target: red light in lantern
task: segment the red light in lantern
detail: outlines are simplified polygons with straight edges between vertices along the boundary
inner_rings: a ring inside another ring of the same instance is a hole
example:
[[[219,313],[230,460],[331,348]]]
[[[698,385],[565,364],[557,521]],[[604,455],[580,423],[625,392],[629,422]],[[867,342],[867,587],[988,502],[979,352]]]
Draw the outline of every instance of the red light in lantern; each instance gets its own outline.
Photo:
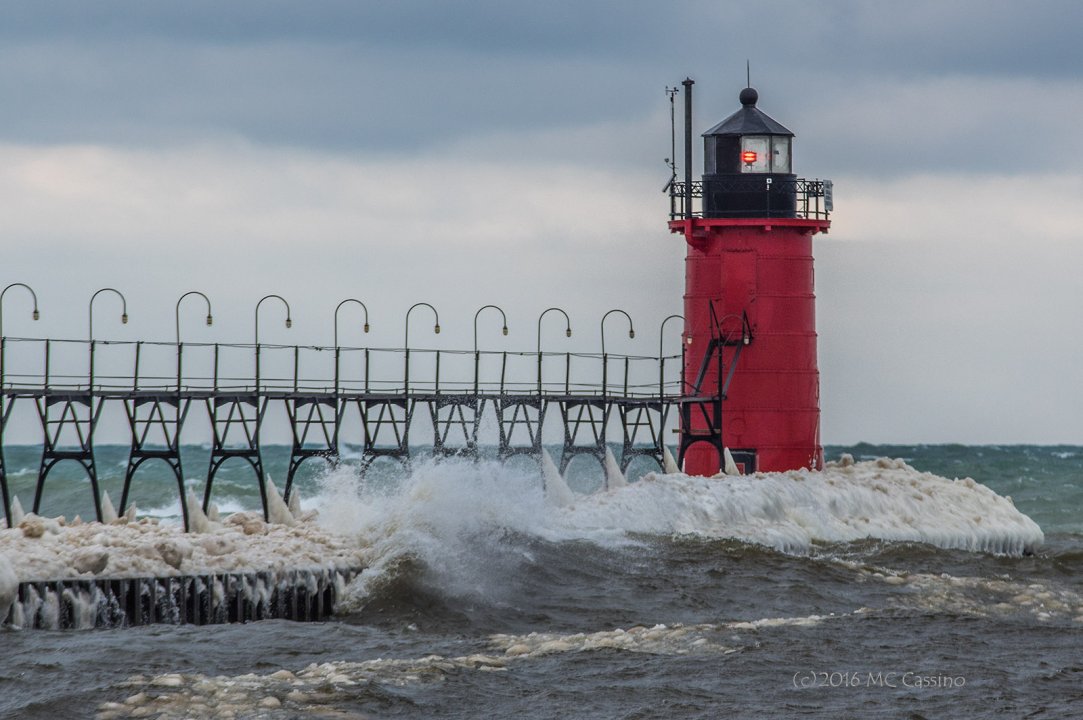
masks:
[[[741,154],[741,158],[744,163],[751,165],[755,163],[757,159],[757,153],[753,151],[743,151]]]

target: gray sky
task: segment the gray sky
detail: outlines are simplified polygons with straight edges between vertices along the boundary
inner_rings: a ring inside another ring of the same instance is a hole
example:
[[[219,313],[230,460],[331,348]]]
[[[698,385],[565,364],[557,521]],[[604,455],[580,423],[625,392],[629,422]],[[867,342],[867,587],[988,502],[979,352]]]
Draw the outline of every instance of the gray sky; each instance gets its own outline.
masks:
[[[260,335],[266,342],[330,344],[332,310],[343,297],[361,297],[372,311],[370,337],[343,326],[343,343],[399,346],[406,307],[425,300],[440,309],[443,334],[411,337],[418,346],[469,348],[474,310],[490,302],[508,310],[510,337],[483,321],[483,347],[532,349],[538,312],[554,304],[568,309],[576,332],[571,341],[547,333],[546,348],[597,351],[597,320],[611,307],[627,309],[637,323],[637,340],[608,336],[611,351],[655,354],[661,318],[681,310],[684,245],[665,225],[669,114],[663,87],[695,77],[697,133],[734,111],[748,58],[763,109],[795,131],[796,172],[835,180],[836,208],[831,233],[815,242],[825,442],[1083,442],[1083,342],[1079,330],[1083,165],[1083,52],[1083,6],[1076,2],[469,2],[77,2],[0,3],[0,227],[4,228],[3,282],[29,282],[39,293],[43,319],[31,324],[25,298],[7,295],[4,322],[7,335],[85,337],[87,299],[101,286],[116,286],[127,295],[132,323],[121,327],[108,297],[95,310],[95,335],[115,339],[172,339],[174,302],[185,290],[200,289],[214,300],[216,324],[204,328],[199,310],[185,306],[186,339],[251,342],[253,304],[266,293],[283,294],[293,307],[294,329],[286,331],[269,306]]]

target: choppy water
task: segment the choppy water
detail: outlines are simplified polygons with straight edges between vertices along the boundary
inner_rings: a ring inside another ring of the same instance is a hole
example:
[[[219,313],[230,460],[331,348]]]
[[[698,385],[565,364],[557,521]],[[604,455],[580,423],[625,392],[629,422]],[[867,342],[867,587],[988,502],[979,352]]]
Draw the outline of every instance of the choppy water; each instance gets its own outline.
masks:
[[[337,622],[315,625],[272,621],[241,626],[144,628],[86,632],[0,631],[0,716],[26,718],[125,716],[136,706],[152,717],[350,717],[820,717],[1079,717],[1083,686],[1083,447],[866,446],[828,449],[828,458],[845,451],[859,457],[900,457],[916,468],[949,477],[971,476],[1012,501],[1045,532],[1045,544],[1034,554],[1014,557],[871,539],[842,543],[823,540],[786,552],[709,533],[641,532],[642,523],[614,521],[612,509],[596,521],[557,522],[546,513],[537,473],[529,464],[425,464],[408,479],[378,473],[361,487],[351,472],[311,473],[301,481],[302,494],[320,506],[327,524],[356,533],[375,561],[367,579],[352,588],[350,611]],[[256,507],[252,478],[239,465],[221,479],[220,506]],[[169,482],[149,476],[135,500],[160,515],[173,515]],[[103,484],[117,497],[124,454],[119,448],[103,448],[100,466],[116,468]],[[58,481],[46,495],[67,514],[85,488]],[[37,468],[32,451],[9,447],[8,468]],[[570,481],[581,492],[600,482],[583,468]],[[271,475],[284,477],[283,452],[267,455]],[[203,469],[199,448],[190,448],[187,467]],[[28,496],[29,473],[14,480],[21,499]]]

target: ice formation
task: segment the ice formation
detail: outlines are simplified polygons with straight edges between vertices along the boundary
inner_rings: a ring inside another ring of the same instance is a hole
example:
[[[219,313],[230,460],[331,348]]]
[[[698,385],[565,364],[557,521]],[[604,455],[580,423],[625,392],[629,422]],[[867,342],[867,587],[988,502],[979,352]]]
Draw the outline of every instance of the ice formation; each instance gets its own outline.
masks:
[[[548,451],[543,448],[542,453],[541,463],[547,501],[551,504],[558,507],[565,507],[575,503],[575,494],[568,486]]]
[[[309,567],[370,568],[362,575],[368,583],[405,557],[421,558],[428,566],[446,568],[444,582],[471,585],[470,568],[478,563],[477,538],[511,532],[557,541],[628,542],[641,535],[683,535],[737,539],[791,552],[804,552],[814,543],[848,542],[865,538],[926,542],[940,547],[1009,554],[1031,552],[1044,541],[1041,529],[1006,498],[969,479],[951,480],[918,471],[897,460],[828,463],[823,471],[803,470],[712,479],[673,474],[650,474],[635,483],[620,487],[611,454],[607,459],[611,490],[580,496],[569,490],[549,457],[542,456],[546,493],[533,472],[516,473],[499,463],[444,461],[418,464],[397,489],[369,489],[348,466],[330,471],[313,501],[322,513],[318,519],[283,502],[273,484],[267,484],[272,523],[257,513],[239,511],[219,521],[205,515],[194,495],[187,498],[192,534],[148,518],[120,518],[108,524],[71,522],[28,514],[14,528],[0,530],[0,550],[18,581],[90,577],[121,577],[278,570]]]
[[[803,551],[815,542],[848,542],[866,538],[926,542],[940,547],[1016,555],[1035,550],[1045,541],[1041,529],[1007,499],[969,478],[951,480],[913,469],[900,460],[881,459],[876,461],[828,463],[823,471],[800,470],[715,479],[651,473],[619,493],[598,494],[579,500],[574,509],[556,520],[566,530],[610,528],[645,534],[683,534],[736,539],[765,545],[784,551]]]
[[[187,499],[192,533],[185,534],[179,525],[160,524],[153,518],[132,519],[130,512],[108,523],[66,523],[61,519],[41,518],[30,512],[13,528],[0,530],[0,556],[15,560],[12,570],[18,582],[101,576],[113,578],[247,572],[309,568],[357,569],[363,565],[355,541],[319,527],[310,512],[302,522],[291,514],[273,486],[269,484],[269,499],[278,498],[272,518],[281,522],[265,523],[259,513],[237,512],[219,523],[208,518],[191,492]],[[3,599],[3,568],[0,564],[0,603]]]
[[[606,447],[604,465],[608,490],[617,490],[626,487],[628,483],[626,478],[610,448]]]

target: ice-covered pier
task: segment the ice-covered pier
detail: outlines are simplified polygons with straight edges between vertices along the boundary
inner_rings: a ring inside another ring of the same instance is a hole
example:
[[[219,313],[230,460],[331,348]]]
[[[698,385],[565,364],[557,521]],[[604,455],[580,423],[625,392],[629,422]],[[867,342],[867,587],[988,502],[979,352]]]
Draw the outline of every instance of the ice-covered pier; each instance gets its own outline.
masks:
[[[360,570],[311,568],[254,572],[184,575],[169,577],[93,578],[82,577],[19,583],[15,600],[0,624],[25,629],[85,629],[99,627],[127,627],[154,624],[185,624],[204,625],[274,619],[301,621],[321,621],[331,616],[346,585]]]

